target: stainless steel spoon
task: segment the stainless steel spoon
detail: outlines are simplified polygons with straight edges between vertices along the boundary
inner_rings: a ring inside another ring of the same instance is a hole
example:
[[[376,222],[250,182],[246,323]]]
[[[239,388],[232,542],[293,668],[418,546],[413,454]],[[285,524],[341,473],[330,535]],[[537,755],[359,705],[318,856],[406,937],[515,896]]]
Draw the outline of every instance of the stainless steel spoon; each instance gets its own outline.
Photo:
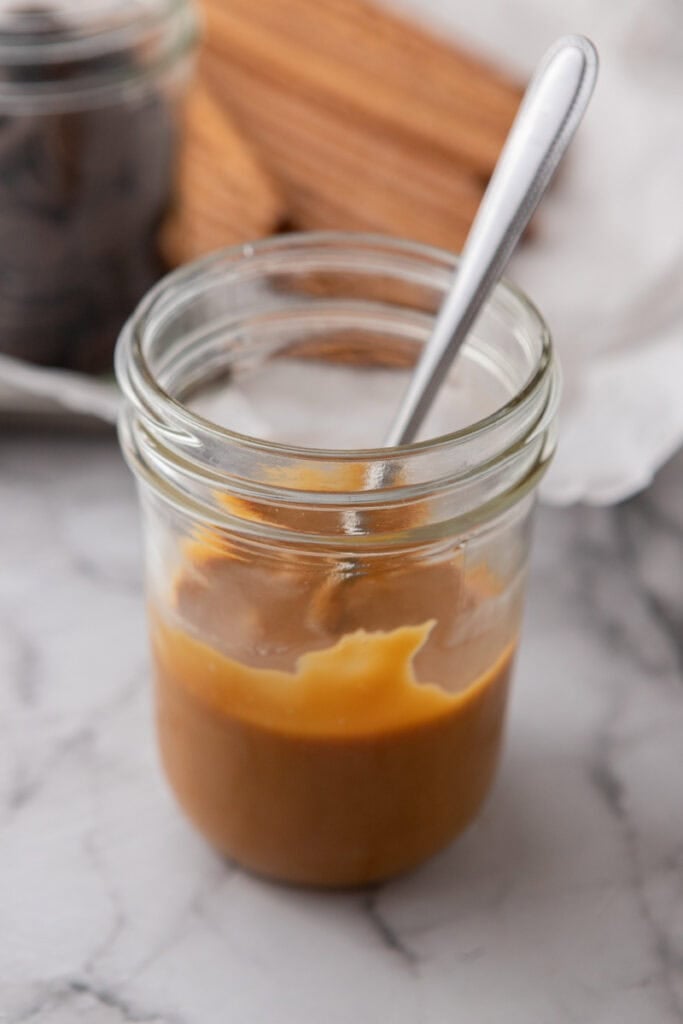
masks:
[[[597,78],[598,56],[594,45],[584,36],[571,35],[559,39],[543,57],[527,89],[465,243],[457,273],[437,317],[432,334],[423,349],[400,407],[385,441],[387,448],[410,443],[415,437],[450,367],[491,290],[500,277],[532,214],[541,199],[587,108]]]
[[[586,38],[574,35],[560,38],[543,57],[527,89],[465,243],[456,275],[438,314],[432,334],[425,345],[385,442],[385,447],[395,447],[413,441],[435,397],[485,301],[503,271],[532,214],[541,199],[584,114],[592,94],[598,71],[598,55],[592,43]],[[309,618],[318,626],[334,623],[339,612],[339,598],[346,582],[363,572],[362,563],[355,558],[339,563],[312,599]],[[399,464],[391,460],[381,464],[372,484],[375,489],[390,486],[396,479]],[[363,513],[355,511],[347,515],[346,528],[350,534],[364,534]]]

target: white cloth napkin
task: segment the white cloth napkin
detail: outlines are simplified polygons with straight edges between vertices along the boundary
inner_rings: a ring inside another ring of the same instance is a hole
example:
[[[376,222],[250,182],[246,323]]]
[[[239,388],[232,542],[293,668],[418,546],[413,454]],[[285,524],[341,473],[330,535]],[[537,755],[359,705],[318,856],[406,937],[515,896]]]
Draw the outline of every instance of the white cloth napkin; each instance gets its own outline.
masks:
[[[594,100],[555,184],[536,215],[534,240],[523,247],[511,266],[510,275],[532,297],[548,320],[562,362],[565,385],[560,447],[542,488],[544,500],[558,505],[581,501],[605,505],[625,498],[647,485],[660,465],[683,443],[683,5],[673,0],[507,0],[383,0],[448,32],[526,78],[555,36],[576,31],[591,37],[601,53],[601,72]]]

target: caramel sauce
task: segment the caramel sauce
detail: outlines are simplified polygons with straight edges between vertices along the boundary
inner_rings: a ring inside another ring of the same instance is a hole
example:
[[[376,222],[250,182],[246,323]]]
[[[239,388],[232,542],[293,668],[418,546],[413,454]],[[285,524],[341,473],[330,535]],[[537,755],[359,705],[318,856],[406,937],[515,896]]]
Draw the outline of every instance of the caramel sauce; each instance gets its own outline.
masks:
[[[380,880],[412,867],[446,844],[471,821],[488,791],[498,759],[514,642],[497,646],[483,671],[472,669],[483,660],[448,637],[449,608],[474,608],[488,582],[474,575],[468,584],[456,563],[416,567],[410,573],[369,575],[343,585],[337,636],[316,635],[306,611],[320,584],[295,571],[277,573],[225,556],[207,556],[199,546],[178,579],[174,601],[177,620],[151,608],[158,726],[163,763],[174,790],[188,816],[218,849],[257,873],[294,883],[327,886],[351,886]]]

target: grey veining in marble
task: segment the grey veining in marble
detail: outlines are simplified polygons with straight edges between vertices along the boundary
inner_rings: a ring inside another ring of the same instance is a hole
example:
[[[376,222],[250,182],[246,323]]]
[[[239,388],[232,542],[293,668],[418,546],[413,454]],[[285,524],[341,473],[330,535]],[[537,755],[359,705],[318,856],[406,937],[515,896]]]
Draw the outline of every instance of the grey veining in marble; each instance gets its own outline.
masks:
[[[2,438],[0,451],[0,1021],[37,1024],[226,1024],[382,1021],[391,1024],[547,1024],[680,1024],[683,1020],[683,456],[668,465],[647,494],[613,510],[544,511],[539,515],[525,639],[514,690],[506,752],[495,791],[478,823],[456,844],[412,875],[366,893],[342,895],[302,893],[262,883],[221,862],[185,825],[159,775],[150,723],[137,518],[133,485],[112,440]]]

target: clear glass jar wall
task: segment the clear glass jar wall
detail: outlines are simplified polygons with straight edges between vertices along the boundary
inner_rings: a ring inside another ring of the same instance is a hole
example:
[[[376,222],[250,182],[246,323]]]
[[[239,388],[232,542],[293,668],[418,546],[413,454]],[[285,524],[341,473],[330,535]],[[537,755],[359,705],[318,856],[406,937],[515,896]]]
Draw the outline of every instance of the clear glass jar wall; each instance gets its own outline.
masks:
[[[346,235],[293,236],[219,254],[168,277],[139,308],[118,345],[117,370],[126,398],[121,423],[122,447],[139,480],[144,522],[158,730],[165,772],[188,815],[217,847],[257,872],[301,884],[350,885],[375,881],[409,868],[448,842],[473,818],[492,782],[500,748],[510,672],[518,639],[535,487],[554,449],[558,381],[547,330],[534,308],[507,284],[498,286],[458,361],[422,440],[399,449],[381,449],[381,439],[456,265],[447,254],[408,243]]]
[[[100,0],[96,3],[50,0],[37,4],[18,1],[0,10],[0,352],[38,363],[91,372],[110,369],[114,343],[126,317],[165,269],[159,247],[159,231],[171,201],[179,126],[178,101],[187,77],[196,37],[196,20],[189,0]]]

